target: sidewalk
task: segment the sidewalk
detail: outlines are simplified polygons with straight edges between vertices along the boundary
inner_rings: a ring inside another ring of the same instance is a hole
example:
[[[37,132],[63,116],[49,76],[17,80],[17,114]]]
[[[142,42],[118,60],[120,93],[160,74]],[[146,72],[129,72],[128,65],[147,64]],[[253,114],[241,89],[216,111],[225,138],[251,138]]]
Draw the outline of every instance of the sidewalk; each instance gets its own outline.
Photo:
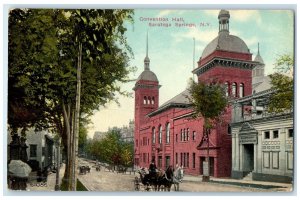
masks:
[[[46,184],[41,182],[37,182],[36,178],[36,172],[34,172],[30,174],[28,183],[27,184],[27,191],[55,191],[56,177],[56,173],[50,173],[47,178],[47,182]],[[62,178],[64,174],[65,168],[65,164],[62,164],[62,165],[59,171],[61,173],[59,174],[60,182],[59,182],[61,185]]]
[[[226,178],[220,178],[210,177],[210,183],[225,184],[229,185],[244,186],[256,188],[261,188],[265,189],[272,188],[291,188],[291,190],[292,192],[293,184],[284,183],[270,182],[261,181],[247,180],[238,179]],[[202,176],[200,175],[201,176],[184,175],[183,181],[198,182],[202,182]]]

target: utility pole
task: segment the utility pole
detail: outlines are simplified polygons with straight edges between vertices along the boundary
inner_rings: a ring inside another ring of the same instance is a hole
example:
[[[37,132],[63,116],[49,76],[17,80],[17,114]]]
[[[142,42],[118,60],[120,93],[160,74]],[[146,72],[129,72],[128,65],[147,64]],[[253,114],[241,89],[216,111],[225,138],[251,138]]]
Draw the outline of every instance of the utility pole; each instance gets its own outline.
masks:
[[[72,186],[72,191],[76,191],[77,181],[77,173],[76,173],[78,162],[77,164],[78,152],[78,145],[79,131],[79,127],[80,109],[80,105],[81,85],[81,74],[82,54],[82,44],[83,43],[79,42],[78,60],[77,73],[77,84],[76,97],[75,114],[74,131],[73,144],[74,146],[72,154],[74,164],[73,162]]]
[[[193,66],[192,64],[193,67],[193,71],[195,68],[195,38],[193,38]],[[195,74],[193,74],[193,81],[195,81]]]

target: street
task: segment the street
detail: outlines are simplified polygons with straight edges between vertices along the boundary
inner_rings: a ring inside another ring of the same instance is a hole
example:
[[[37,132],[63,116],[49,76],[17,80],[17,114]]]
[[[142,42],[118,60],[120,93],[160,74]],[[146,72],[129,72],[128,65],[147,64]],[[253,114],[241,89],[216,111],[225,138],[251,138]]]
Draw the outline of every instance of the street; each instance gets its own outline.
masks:
[[[183,180],[180,184],[179,192],[292,192],[292,184],[277,183],[256,181],[248,181],[238,180],[227,178],[217,178],[211,177],[211,182],[202,182],[200,176],[185,175]],[[96,171],[95,165],[95,161],[91,161],[79,159],[79,165],[89,166],[91,170],[85,174],[79,174],[77,169],[78,178],[81,182],[89,191],[102,192],[146,192],[144,187],[141,183],[139,191],[135,191],[134,182],[135,177],[140,175],[132,173],[126,172],[127,174],[114,172],[110,171],[102,166],[100,171]],[[37,186],[35,180],[30,181],[28,184],[27,191],[54,191],[55,182],[55,178],[56,174],[54,172],[48,176],[47,185]],[[60,178],[62,178],[64,171],[64,164],[60,171]],[[175,192],[173,185],[170,192]]]
[[[212,182],[207,183],[201,182],[201,177],[196,177],[185,175],[183,181],[180,185],[179,192],[262,192],[291,191],[291,184],[285,184],[271,183],[261,182],[261,185],[257,184],[257,180],[256,183],[255,187],[251,187],[251,183],[246,184],[246,183],[235,181],[227,181],[224,179],[219,179],[222,181],[217,182],[217,179],[214,178]],[[134,187],[134,178],[139,175],[136,172],[135,174],[127,172],[126,174],[119,173],[110,171],[101,167],[101,171],[96,171],[95,167],[91,167],[91,172],[83,175],[78,175],[78,177],[82,183],[86,186],[89,191],[108,192],[135,192]],[[86,161],[81,161],[79,163],[88,164]],[[143,192],[145,191],[142,185],[140,191]],[[175,192],[172,185],[171,192]],[[94,164],[89,163],[90,166],[93,166]]]

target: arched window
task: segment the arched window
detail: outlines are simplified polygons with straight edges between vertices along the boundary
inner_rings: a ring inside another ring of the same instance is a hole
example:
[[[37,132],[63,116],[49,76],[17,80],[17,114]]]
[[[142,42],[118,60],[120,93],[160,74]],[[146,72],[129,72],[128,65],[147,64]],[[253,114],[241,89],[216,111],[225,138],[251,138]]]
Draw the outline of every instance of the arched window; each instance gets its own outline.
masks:
[[[163,143],[162,142],[162,126],[160,124],[159,129],[159,144]]]
[[[155,128],[153,126],[152,131],[152,143],[155,144],[156,137],[155,136]]]
[[[147,104],[147,98],[148,97],[144,96],[144,100],[143,104]]]
[[[170,143],[170,123],[167,123],[166,126],[166,143]]]
[[[149,95],[148,100],[148,104],[151,104],[151,97]]]
[[[244,95],[244,84],[242,83],[240,83],[239,90],[239,97],[243,97]]]
[[[183,135],[183,140],[186,141],[186,130],[185,128],[183,132],[185,133],[183,133],[184,137]]]
[[[183,129],[181,129],[181,134],[180,141],[183,141]]]
[[[152,103],[154,106],[155,101],[153,96],[152,99]]]
[[[227,82],[225,82],[225,92],[226,96],[229,96],[229,83]]]
[[[237,85],[234,81],[234,83],[232,83],[232,96],[235,97],[236,97],[237,93]]]
[[[187,141],[189,141],[189,128],[187,128]]]

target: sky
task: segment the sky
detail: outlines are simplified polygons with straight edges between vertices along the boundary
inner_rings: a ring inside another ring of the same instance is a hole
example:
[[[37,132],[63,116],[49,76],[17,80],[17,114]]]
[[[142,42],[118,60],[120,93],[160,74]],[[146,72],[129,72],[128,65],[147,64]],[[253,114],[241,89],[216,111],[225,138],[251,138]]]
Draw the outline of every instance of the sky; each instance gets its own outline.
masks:
[[[134,9],[134,23],[126,23],[128,44],[132,48],[134,55],[130,62],[130,66],[135,66],[138,70],[134,73],[130,74],[131,79],[136,79],[144,69],[144,59],[146,55],[146,36],[148,30],[148,35],[150,66],[150,70],[155,73],[161,86],[160,91],[159,104],[161,105],[168,100],[183,91],[188,85],[188,80],[193,76],[192,71],[200,57],[206,45],[218,35],[218,14],[220,10],[181,9],[177,10]],[[274,72],[274,64],[277,57],[283,54],[293,54],[294,50],[294,15],[292,11],[288,10],[229,10],[230,14],[229,29],[231,35],[235,35],[244,40],[253,55],[253,60],[257,54],[258,42],[260,45],[260,54],[265,63],[265,74],[267,75]],[[116,126],[121,127],[128,124],[130,119],[134,119],[134,98],[127,98],[119,96],[120,107],[115,103],[110,103],[105,107],[94,113],[91,119],[93,123],[89,128],[88,136],[92,138],[95,131],[101,131],[105,132],[110,127]],[[135,81],[122,85],[122,89],[132,93]],[[194,43],[193,37],[195,40],[195,63],[193,58]],[[160,21],[149,21],[150,18],[160,18]],[[176,23],[181,24],[188,24],[188,26],[177,26]],[[150,25],[149,23],[156,23],[156,26]],[[157,26],[161,23],[165,24],[162,26]]]

